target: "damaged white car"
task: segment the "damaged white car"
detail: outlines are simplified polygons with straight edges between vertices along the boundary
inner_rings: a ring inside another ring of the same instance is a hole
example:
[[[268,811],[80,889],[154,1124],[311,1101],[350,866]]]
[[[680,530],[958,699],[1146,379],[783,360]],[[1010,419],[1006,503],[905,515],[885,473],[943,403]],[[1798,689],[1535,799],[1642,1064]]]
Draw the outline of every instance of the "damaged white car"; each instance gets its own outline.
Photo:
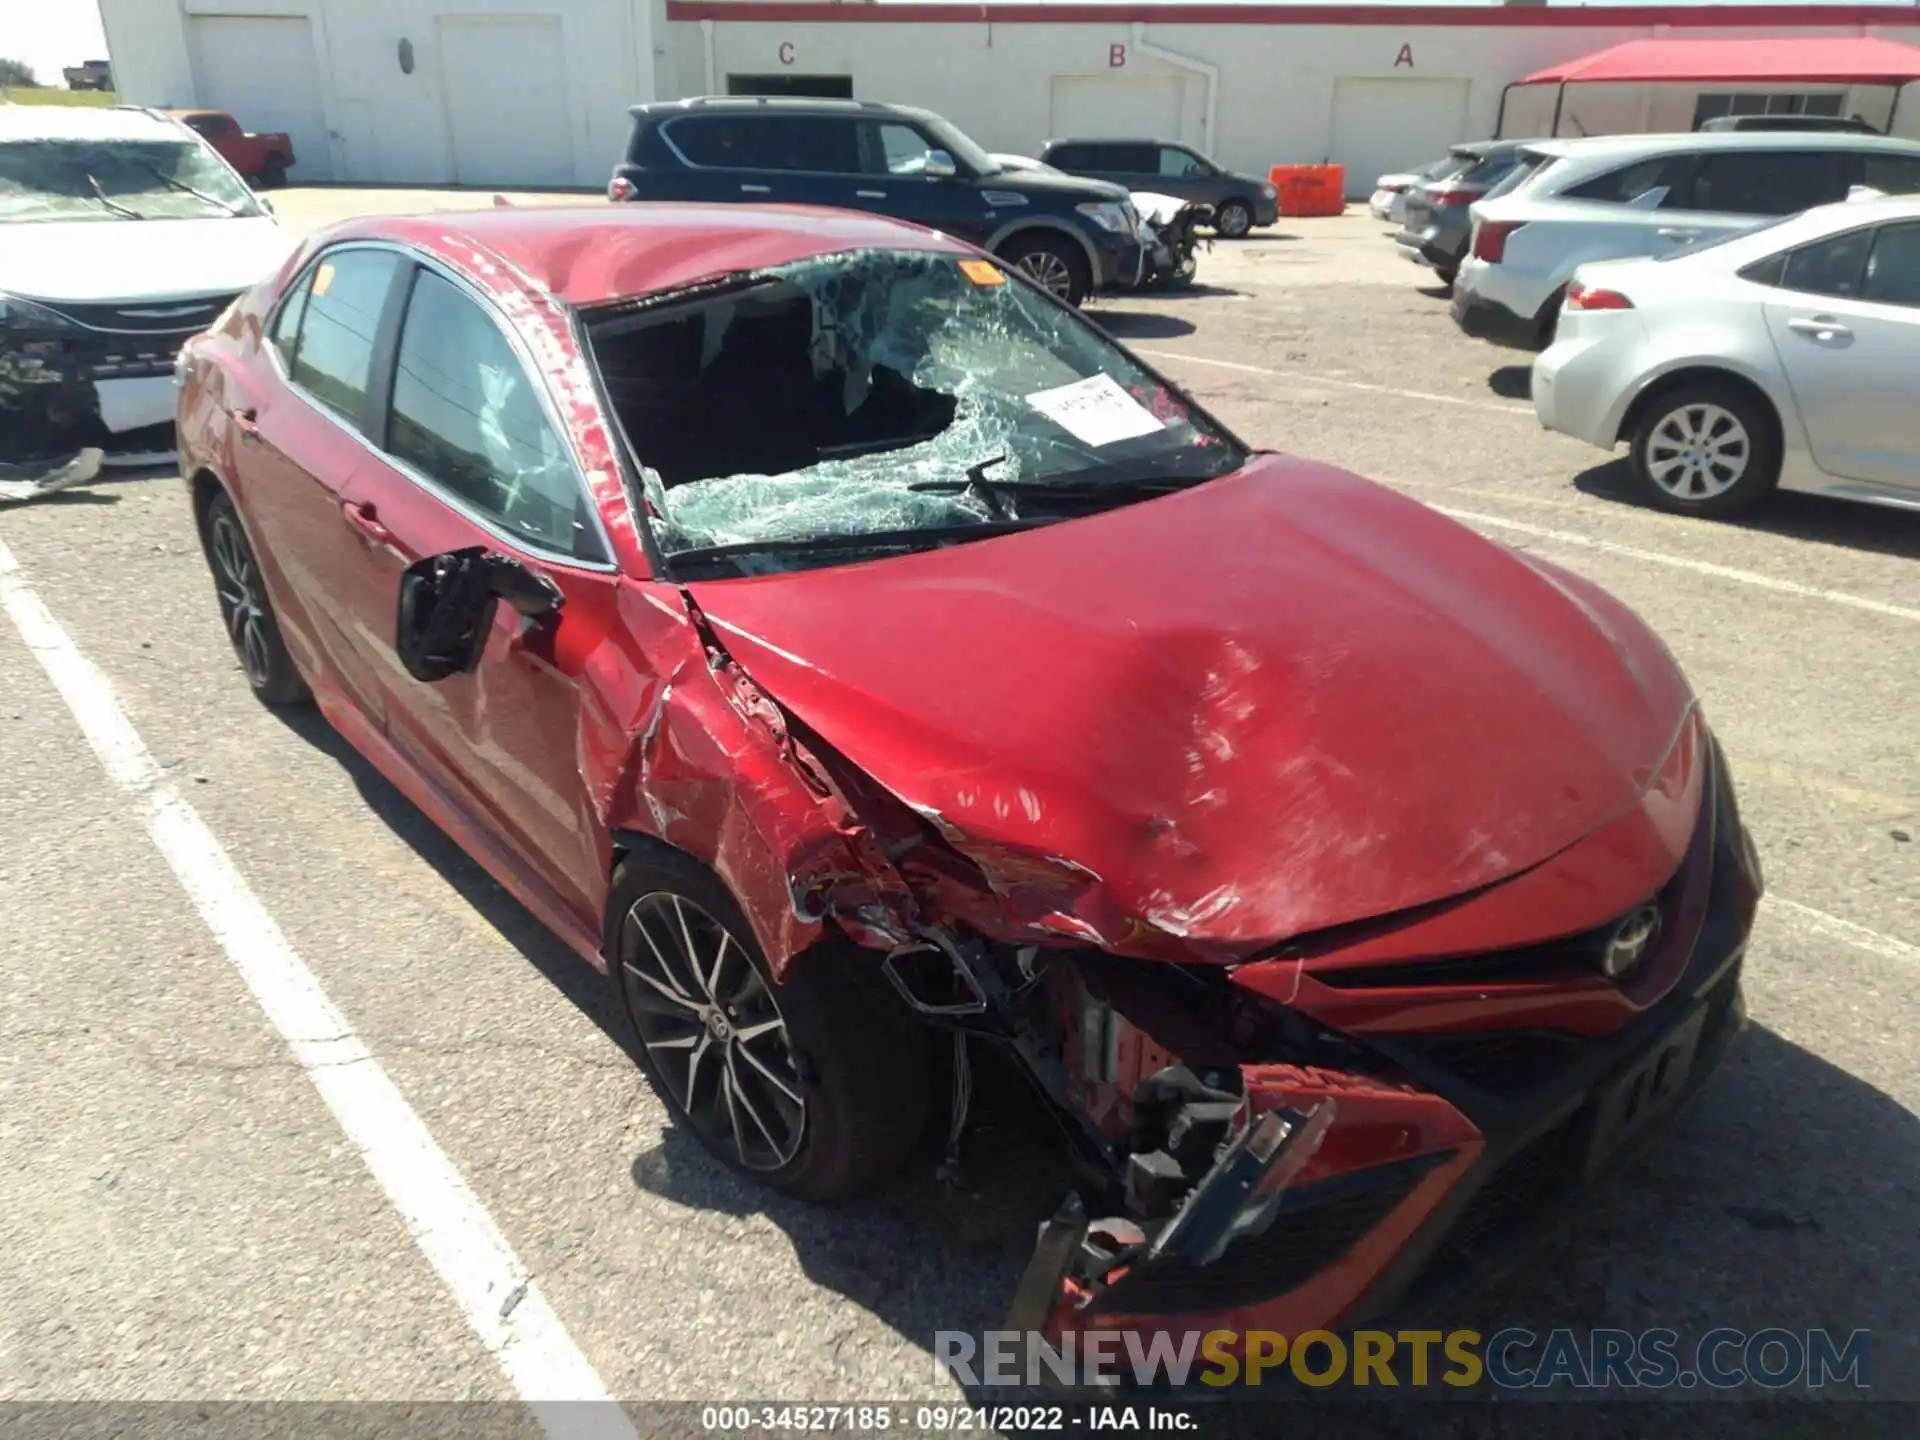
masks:
[[[103,457],[164,455],[173,452],[174,361],[185,340],[209,326],[235,298],[282,262],[294,242],[235,172],[195,134],[167,116],[141,109],[0,105],[0,498],[23,498],[90,477]]]

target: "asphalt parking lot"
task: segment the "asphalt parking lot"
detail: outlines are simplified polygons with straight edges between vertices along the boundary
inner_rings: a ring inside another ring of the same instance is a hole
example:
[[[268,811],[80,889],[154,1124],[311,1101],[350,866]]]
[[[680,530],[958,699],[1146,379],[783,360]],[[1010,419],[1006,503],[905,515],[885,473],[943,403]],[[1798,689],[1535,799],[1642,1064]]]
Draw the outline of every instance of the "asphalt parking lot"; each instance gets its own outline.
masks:
[[[313,716],[286,721],[254,702],[222,634],[183,488],[172,475],[109,475],[94,485],[0,512],[0,805],[8,819],[0,859],[0,966],[8,992],[0,1059],[0,1396],[15,1399],[506,1399],[514,1395],[512,1341],[474,1314],[536,1304],[616,1397],[726,1400],[952,1397],[932,1374],[932,1333],[994,1327],[1055,1186],[1016,1132],[979,1135],[958,1185],[924,1174],[837,1212],[772,1199],[729,1176],[671,1130],[626,1054],[602,985]],[[1633,503],[1619,462],[1536,426],[1522,361],[1458,335],[1431,280],[1395,256],[1381,226],[1352,213],[1202,252],[1199,290],[1172,298],[1101,300],[1091,314],[1253,442],[1346,466],[1597,579],[1643,614],[1678,655],[1725,744],[1770,883],[1748,963],[1751,1029],[1722,1073],[1661,1143],[1520,1273],[1447,1324],[1873,1330],[1875,1390],[1920,1400],[1920,1025],[1920,516],[1787,496],[1741,525],[1668,518]],[[458,1295],[431,1262],[437,1216],[396,1210],[242,980],[231,948],[286,946],[311,970],[534,1283]],[[81,732],[41,661],[55,641],[20,618],[40,606],[70,641],[53,666],[84,691],[74,654],[103,674],[156,768],[143,771],[120,733]],[[355,211],[488,204],[489,195],[282,191],[280,215],[301,229]],[[185,802],[223,848],[231,868],[186,867],[218,892],[191,894],[155,844],[156,808]]]

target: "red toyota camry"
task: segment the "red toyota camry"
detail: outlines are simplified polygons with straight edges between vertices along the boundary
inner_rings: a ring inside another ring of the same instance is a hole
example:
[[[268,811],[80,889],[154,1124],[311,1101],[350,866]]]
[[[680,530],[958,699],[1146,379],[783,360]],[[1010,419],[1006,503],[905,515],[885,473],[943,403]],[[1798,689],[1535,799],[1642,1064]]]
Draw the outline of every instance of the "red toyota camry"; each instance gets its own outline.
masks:
[[[1043,1231],[1013,1312],[1034,1329],[1303,1329],[1364,1323],[1484,1272],[1609,1169],[1714,1068],[1742,1023],[1739,968],[1762,879],[1718,747],[1670,654],[1630,611],[1584,579],[1485,539],[1395,492],[1311,461],[1253,449],[1084,319],[966,245],[884,218],[823,211],[651,205],[353,221],[316,237],[181,356],[180,450],[222,615],[249,683],[268,704],[315,702],[344,736],[619,989],[647,1075],[675,1116],[722,1161],[794,1194],[835,1198],[901,1165],[938,1108],[965,1106],[968,1057],[997,1051],[1030,1077],[1073,1162],[1077,1192]]]

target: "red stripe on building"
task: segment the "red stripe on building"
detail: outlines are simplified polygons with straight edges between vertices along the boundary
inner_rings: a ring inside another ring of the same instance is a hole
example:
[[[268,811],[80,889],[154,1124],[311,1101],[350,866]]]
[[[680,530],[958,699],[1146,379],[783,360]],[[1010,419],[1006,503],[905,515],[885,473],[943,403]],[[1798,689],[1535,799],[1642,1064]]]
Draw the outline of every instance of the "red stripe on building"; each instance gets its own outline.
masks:
[[[861,0],[667,0],[669,21],[829,24],[1085,24],[1358,26],[1518,28],[1629,28],[1663,25],[1675,28],[1766,27],[1772,29],[1823,28],[1872,24],[1920,28],[1920,6],[1746,5],[1555,7],[1348,5],[1158,5],[874,3]]]

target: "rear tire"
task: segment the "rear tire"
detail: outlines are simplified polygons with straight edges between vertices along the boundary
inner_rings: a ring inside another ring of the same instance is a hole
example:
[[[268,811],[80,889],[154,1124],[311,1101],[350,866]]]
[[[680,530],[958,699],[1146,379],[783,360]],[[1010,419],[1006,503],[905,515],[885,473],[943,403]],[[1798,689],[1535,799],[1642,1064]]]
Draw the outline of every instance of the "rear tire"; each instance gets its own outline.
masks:
[[[1710,380],[1686,381],[1656,396],[1638,412],[1630,436],[1632,473],[1642,494],[1653,506],[1673,513],[1727,517],[1762,501],[1776,486],[1781,466],[1780,442],[1773,415],[1751,394],[1738,386]]]
[[[902,1164],[925,1132],[931,1094],[926,1028],[905,1006],[881,972],[881,956],[841,940],[825,940],[792,961],[784,979],[776,984],[743,913],[726,887],[706,868],[681,852],[652,848],[624,859],[616,871],[608,903],[605,952],[618,999],[637,1037],[640,1068],[677,1123],[726,1166],[774,1189],[815,1201],[837,1200],[868,1186]]]
[[[1230,199],[1221,204],[1216,211],[1214,219],[1216,233],[1223,237],[1235,239],[1244,237],[1252,228],[1253,218],[1251,207],[1244,200]]]
[[[998,252],[1008,263],[1058,298],[1077,308],[1084,304],[1092,288],[1092,274],[1085,256],[1072,242],[1045,234],[1031,233],[1010,238]]]
[[[276,153],[267,157],[262,166],[259,177],[260,189],[276,189],[285,186],[287,178],[287,167],[283,158]]]
[[[262,578],[260,567],[231,498],[221,490],[208,504],[203,520],[203,542],[214,580],[222,621],[249,685],[263,704],[277,708],[309,703],[311,695],[287,651]]]

